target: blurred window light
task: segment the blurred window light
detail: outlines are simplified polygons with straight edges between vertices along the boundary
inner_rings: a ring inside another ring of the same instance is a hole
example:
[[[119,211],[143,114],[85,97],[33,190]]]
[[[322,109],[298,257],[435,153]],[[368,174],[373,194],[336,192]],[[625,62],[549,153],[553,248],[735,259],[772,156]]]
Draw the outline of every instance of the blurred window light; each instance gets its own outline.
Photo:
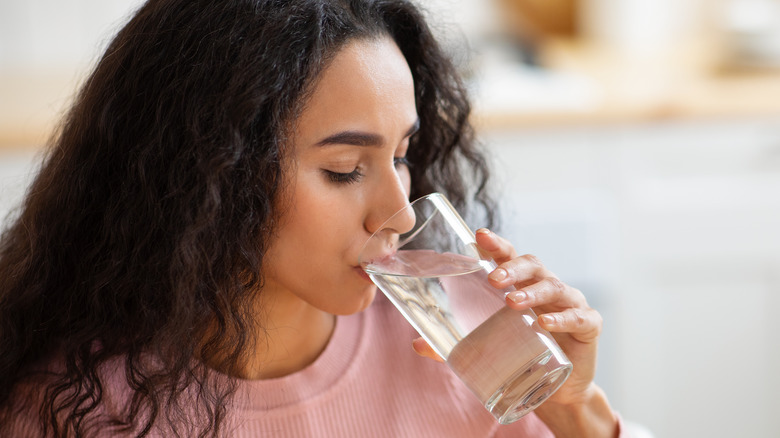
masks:
[[[727,4],[725,11],[725,23],[727,28],[732,31],[749,33],[752,32],[769,30],[774,27],[780,24],[780,1],[772,0],[733,0]]]

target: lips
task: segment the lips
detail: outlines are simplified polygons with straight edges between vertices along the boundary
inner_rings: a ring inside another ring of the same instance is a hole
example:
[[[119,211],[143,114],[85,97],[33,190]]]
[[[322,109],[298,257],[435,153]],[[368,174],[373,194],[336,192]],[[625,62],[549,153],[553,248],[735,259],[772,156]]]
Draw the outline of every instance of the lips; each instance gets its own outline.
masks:
[[[367,273],[360,267],[359,266],[353,268],[360,277],[369,282],[371,282],[371,280]]]

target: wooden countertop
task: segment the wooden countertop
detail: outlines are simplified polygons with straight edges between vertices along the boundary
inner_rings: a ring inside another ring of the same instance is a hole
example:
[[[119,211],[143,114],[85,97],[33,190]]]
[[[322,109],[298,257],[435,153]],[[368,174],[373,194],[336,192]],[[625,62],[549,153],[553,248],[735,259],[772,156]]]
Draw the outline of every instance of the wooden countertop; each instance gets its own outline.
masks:
[[[711,52],[695,48],[680,49],[677,53],[630,58],[603,47],[568,41],[549,43],[543,54],[544,63],[554,71],[579,75],[589,80],[598,99],[588,106],[579,108],[549,107],[538,109],[481,106],[475,113],[475,122],[479,129],[510,129],[543,126],[632,123],[645,121],[754,117],[780,117],[780,71],[713,68]],[[83,75],[53,71],[31,74],[0,73],[0,148],[37,147],[46,142],[81,82]]]
[[[631,57],[606,47],[581,42],[557,41],[549,44],[543,54],[543,62],[553,70],[580,75],[591,82],[599,99],[587,108],[513,111],[503,108],[497,112],[485,107],[476,117],[480,126],[491,129],[556,125],[630,123],[664,120],[710,119],[756,117],[780,117],[780,69],[754,68],[731,66],[720,60],[718,51],[701,44],[678,47],[675,51],[662,54]]]

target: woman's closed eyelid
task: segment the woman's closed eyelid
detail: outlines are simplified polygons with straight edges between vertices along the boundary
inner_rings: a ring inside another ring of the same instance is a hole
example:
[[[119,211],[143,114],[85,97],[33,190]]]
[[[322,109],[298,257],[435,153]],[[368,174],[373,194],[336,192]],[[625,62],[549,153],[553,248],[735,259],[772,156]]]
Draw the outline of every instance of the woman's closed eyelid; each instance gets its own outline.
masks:
[[[349,184],[359,182],[365,175],[358,164],[352,171],[346,172],[335,170],[331,170],[330,166],[325,166],[321,168],[321,171],[330,182],[340,184]],[[402,166],[407,168],[411,167],[410,163],[407,157],[405,156],[399,156],[393,157],[393,163],[394,167],[398,168]],[[334,164],[335,167],[341,167],[343,170],[343,166],[338,164]]]
[[[363,177],[363,173],[356,167],[353,171],[344,173],[341,172],[337,172],[325,169],[322,169],[324,173],[329,180],[334,183],[354,183],[359,181]]]

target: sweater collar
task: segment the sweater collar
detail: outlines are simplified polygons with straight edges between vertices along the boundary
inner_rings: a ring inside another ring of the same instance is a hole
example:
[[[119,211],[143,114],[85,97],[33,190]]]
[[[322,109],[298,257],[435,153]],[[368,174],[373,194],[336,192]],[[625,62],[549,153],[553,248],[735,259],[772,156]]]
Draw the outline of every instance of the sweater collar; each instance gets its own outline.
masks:
[[[324,350],[317,359],[304,369],[288,375],[276,378],[257,380],[236,379],[237,389],[233,402],[235,408],[253,410],[270,410],[287,406],[291,406],[315,399],[333,390],[342,382],[356,362],[357,356],[364,350],[363,345],[367,335],[365,331],[365,311],[353,315],[338,316],[332,336]]]

